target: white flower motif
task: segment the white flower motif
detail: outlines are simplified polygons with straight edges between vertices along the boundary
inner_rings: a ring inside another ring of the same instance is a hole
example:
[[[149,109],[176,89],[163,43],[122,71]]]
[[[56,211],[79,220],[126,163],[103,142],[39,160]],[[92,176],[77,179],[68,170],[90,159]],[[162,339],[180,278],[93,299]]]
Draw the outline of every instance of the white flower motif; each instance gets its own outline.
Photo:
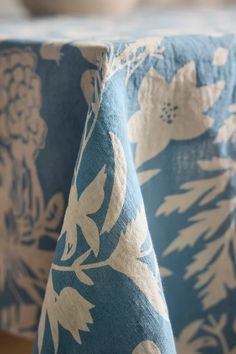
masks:
[[[220,48],[217,48],[214,54],[213,61],[213,65],[221,66],[226,64],[228,57],[229,53],[228,49],[222,47],[218,47]]]
[[[219,130],[216,137],[214,141],[214,143],[222,143],[231,141],[231,142],[235,143],[236,141],[236,105],[234,104],[233,104],[229,106],[228,111],[231,112],[231,115],[227,118],[224,120],[223,124]]]
[[[151,341],[147,340],[142,342],[133,350],[132,354],[161,354],[160,350],[159,349],[153,341]]]
[[[81,331],[89,332],[88,324],[93,324],[93,320],[90,311],[95,306],[81,296],[79,292],[73,288],[69,287],[65,287],[59,294],[55,291],[52,276],[52,272],[50,272],[43,306],[40,319],[38,333],[38,346],[39,354],[42,353],[44,337],[46,329],[46,316],[47,314],[50,327],[54,350],[53,353],[58,353],[59,343],[59,324],[71,334],[77,343],[81,344],[80,330]]]
[[[212,126],[213,122],[212,118],[204,114],[215,102],[219,97],[224,85],[224,81],[218,81],[207,86],[197,87],[195,62],[190,62],[178,70],[176,74],[170,83],[166,81],[164,77],[160,76],[156,70],[150,69],[144,78],[140,87],[138,97],[140,106],[140,110],[133,115],[128,123],[129,136],[130,142],[137,143],[135,161],[137,167],[138,167],[158,154],[165,149],[171,140],[189,140],[201,135],[205,132]]]

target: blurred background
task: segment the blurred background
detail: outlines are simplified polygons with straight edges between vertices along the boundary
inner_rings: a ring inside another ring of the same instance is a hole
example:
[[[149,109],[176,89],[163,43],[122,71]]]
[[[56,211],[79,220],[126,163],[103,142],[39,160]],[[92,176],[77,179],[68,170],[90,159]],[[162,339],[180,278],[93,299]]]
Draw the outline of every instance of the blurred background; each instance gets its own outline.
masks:
[[[120,0],[118,1],[108,0],[44,0],[0,0],[0,16],[26,16],[30,14],[38,15],[62,13],[67,14],[74,13],[72,14],[78,13],[84,15],[123,15],[132,11],[136,11],[139,6],[152,6],[158,9],[174,9],[183,7],[200,9],[205,8],[215,8],[224,7],[236,4],[236,0]]]

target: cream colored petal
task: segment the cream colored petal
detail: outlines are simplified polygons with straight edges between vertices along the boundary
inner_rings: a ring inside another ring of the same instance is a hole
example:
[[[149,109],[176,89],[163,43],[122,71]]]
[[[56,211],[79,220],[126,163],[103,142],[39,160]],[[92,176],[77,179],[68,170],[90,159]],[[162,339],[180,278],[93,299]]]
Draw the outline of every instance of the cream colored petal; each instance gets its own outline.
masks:
[[[106,54],[107,48],[103,45],[105,44],[96,43],[96,45],[92,44],[91,45],[89,44],[83,47],[80,42],[79,49],[82,55],[86,60],[95,65],[99,65],[101,62],[103,56],[105,52]],[[76,42],[74,42],[73,45],[76,45]]]
[[[47,205],[47,207],[45,211],[45,227],[52,229],[56,229],[59,225],[62,219],[64,212],[64,200],[63,193],[59,192],[58,192],[50,199]]]
[[[140,105],[142,110],[144,110],[149,107],[150,110],[150,105],[153,101],[155,102],[161,98],[157,96],[158,91],[161,94],[168,89],[169,84],[166,82],[165,78],[158,73],[155,69],[151,68],[147,73],[143,79],[141,84],[140,87],[138,95]]]
[[[234,116],[231,116],[225,120],[223,126],[220,128],[214,141],[214,143],[220,143],[229,141],[236,142],[236,116],[232,115]]]
[[[168,144],[170,140],[170,131],[168,126],[165,130],[166,123],[165,125],[157,116],[151,112],[150,114],[144,111],[138,111],[132,116],[128,122],[128,135],[130,143],[136,143],[135,162],[136,167],[141,166],[144,162],[149,160],[160,153]]]
[[[202,170],[207,171],[214,171],[227,170],[236,171],[236,161],[229,157],[225,158],[224,157],[220,158],[219,157],[215,157],[210,160],[199,160],[198,163]]]
[[[185,65],[177,71],[173,79],[171,85],[173,90],[176,86],[184,85],[187,86],[185,85],[195,88],[196,86],[196,71],[195,62],[191,62]]]
[[[154,112],[149,114],[144,111],[138,111],[131,117],[128,123],[128,131],[129,141],[132,143],[136,143],[135,162],[136,167],[141,166],[144,162],[149,160],[160,153],[168,144],[170,140],[170,131],[168,126],[166,129],[166,124],[163,123]]]
[[[92,100],[94,92],[94,83],[97,77],[97,70],[86,70],[82,75],[80,84],[83,92],[83,94],[88,105],[89,104],[93,101]]]
[[[109,232],[115,224],[119,217],[123,207],[126,193],[127,173],[126,159],[123,147],[120,140],[114,133],[110,132],[110,135],[113,148],[114,156],[114,164],[115,162],[114,171],[114,179],[112,191],[110,198],[109,206],[107,212],[106,217],[102,229],[101,234],[105,232]]]
[[[132,354],[161,354],[160,350],[159,349],[154,342],[147,340],[142,342],[133,350]]]
[[[140,140],[145,133],[144,130],[144,121],[142,112],[140,110],[136,112],[135,112],[129,120],[128,123],[128,138],[131,143],[136,143]]]
[[[232,113],[236,113],[236,104],[233,104],[228,107],[228,111]]]
[[[88,215],[96,213],[101,207],[104,200],[104,187],[106,179],[105,166],[104,166],[97,175],[92,182],[85,188],[80,197],[77,201],[77,188],[75,183],[71,188],[68,205],[66,212],[62,229],[61,235],[66,232],[66,239],[64,252],[61,259],[66,260],[70,258],[74,253],[76,249],[77,245],[77,226],[75,225],[80,225],[84,234],[85,239],[96,255],[98,254],[99,250],[99,233],[96,225],[93,220],[88,217]]]
[[[106,181],[106,177],[105,166],[103,166],[103,167],[92,181],[85,189],[82,193],[79,199],[77,208],[78,214],[78,218],[79,220],[81,216],[84,216],[96,213],[101,207],[103,203],[104,199],[104,186]]]
[[[167,146],[170,140],[171,133],[170,126],[162,121],[160,117],[161,106],[162,102],[169,102],[172,96],[171,87],[159,73],[152,68],[148,71],[143,80],[140,87],[138,96],[139,98],[140,110],[131,117],[128,123],[128,127],[129,139],[131,143],[137,143],[135,158],[136,167],[138,167],[158,154]]]
[[[168,130],[162,130],[161,127],[162,124],[160,124],[160,128],[149,132],[149,135],[145,137],[147,139],[143,139],[137,143],[135,158],[135,164],[137,168],[143,164],[145,162],[156,156],[162,151],[164,150],[170,141],[170,131]]]
[[[149,170],[140,172],[137,174],[139,182],[140,185],[144,185],[146,183],[152,178],[157,175],[160,171],[160,169],[153,169]]]
[[[225,82],[220,81],[200,88],[196,87],[196,73],[195,64],[191,62],[179,70],[176,75],[171,84],[172,90],[172,104],[178,107],[176,112],[176,116],[169,128],[172,129],[171,138],[178,140],[188,140],[199,136],[208,130],[212,125],[214,121],[212,118],[204,115],[208,110],[218,99],[224,87]]]
[[[161,278],[168,277],[174,274],[173,273],[170,269],[164,267],[160,267],[160,272]]]
[[[222,87],[221,83],[216,83],[216,84],[201,88],[191,87],[187,85],[178,86],[173,93],[173,105],[177,107],[176,116],[174,119],[172,125],[170,123],[171,137],[176,140],[187,140],[192,139],[199,136],[205,132],[212,126],[214,121],[213,118],[204,115],[204,113],[215,101],[218,97],[221,91]]]
[[[222,47],[218,47],[220,48],[217,48],[214,54],[213,59],[213,65],[221,66],[226,64],[228,57],[229,52],[228,49]]]
[[[181,121],[177,121],[173,124],[172,133],[172,139],[177,140],[189,140],[197,137],[201,135],[212,127],[214,120],[210,117],[205,116],[200,113],[189,107],[189,111],[184,112],[183,110],[181,113]]]
[[[98,255],[100,246],[100,237],[98,228],[96,224],[90,217],[84,216],[82,216],[80,221],[79,224],[81,228],[83,235],[87,243],[93,251],[96,257]]]
[[[83,297],[82,297],[78,291],[70,287],[65,287],[61,292],[55,306],[55,315],[62,327],[69,331],[76,341],[81,344],[81,339],[79,334],[79,330],[84,331],[89,331],[87,324],[92,324],[93,320],[91,316],[90,311],[95,306],[89,302]]]
[[[52,60],[56,62],[59,65],[60,62],[63,55],[63,54],[61,51],[62,48],[64,44],[63,42],[47,42],[49,43],[45,43],[41,46],[40,51],[41,58],[45,60]]]
[[[225,86],[225,82],[223,81],[216,81],[218,82],[205,86],[204,86],[198,89],[198,90],[202,91],[200,93],[201,100],[199,103],[199,107],[202,107],[202,112],[207,112],[208,109],[211,108],[218,99],[220,97],[221,93]]]
[[[74,253],[76,249],[77,245],[77,232],[76,227],[77,213],[77,209],[78,197],[76,184],[74,183],[71,188],[69,197],[68,206],[65,213],[64,220],[61,232],[59,239],[66,231],[66,235],[65,246],[63,254],[61,260],[66,260],[70,258]]]

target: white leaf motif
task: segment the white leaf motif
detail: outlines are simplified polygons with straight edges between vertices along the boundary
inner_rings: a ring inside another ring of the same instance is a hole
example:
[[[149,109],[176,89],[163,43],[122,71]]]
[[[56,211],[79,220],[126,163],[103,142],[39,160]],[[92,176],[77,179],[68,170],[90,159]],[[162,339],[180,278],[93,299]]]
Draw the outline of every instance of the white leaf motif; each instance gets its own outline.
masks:
[[[211,160],[199,161],[198,163],[203,170],[208,171],[222,171],[226,170],[226,172],[218,176],[211,178],[204,179],[200,180],[187,182],[180,186],[180,190],[184,192],[180,194],[167,196],[162,204],[156,212],[156,217],[162,214],[169,215],[175,211],[178,211],[178,213],[182,213],[188,210],[193,204],[197,202],[200,206],[207,204],[212,200],[218,195],[224,191],[232,176],[236,170],[236,166],[235,162],[231,159],[223,158],[215,158]]]
[[[192,261],[186,268],[184,280],[194,277],[194,289],[196,289],[202,302],[203,309],[207,309],[219,303],[227,297],[229,289],[236,289],[236,280],[232,256],[231,252],[236,250],[234,213],[236,209],[236,198],[230,195],[228,199],[222,199],[214,203],[216,205],[201,210],[193,216],[188,218],[189,226],[180,230],[179,234],[170,244],[164,252],[165,256],[177,251],[178,253],[189,246],[194,246],[199,239],[205,239],[204,248],[200,251],[195,252]],[[203,171],[218,172],[218,176],[190,182],[184,184],[179,188],[188,192],[180,194],[166,197],[165,201],[159,209],[157,215],[162,214],[168,215],[175,210],[181,213],[189,209],[194,204],[202,207],[211,203],[224,192],[234,176],[236,171],[236,161],[230,158],[221,158],[215,157],[210,160],[197,161]],[[221,229],[226,222],[232,220],[229,228],[222,233]],[[220,237],[215,238],[216,234],[220,232]]]
[[[104,199],[104,187],[106,179],[105,165],[100,171],[93,181],[89,184],[82,193],[78,201],[77,198],[77,191],[75,183],[71,189],[68,206],[66,213],[64,224],[62,230],[62,235],[66,230],[66,240],[65,249],[63,255],[61,259],[66,260],[70,258],[74,253],[76,249],[77,245],[77,232],[76,225],[80,226],[83,234],[88,244],[91,248],[96,256],[98,255],[100,242],[99,236],[99,232],[95,222],[91,219],[90,215],[96,213],[101,207],[103,203]]]
[[[76,271],[75,272],[79,280],[83,283],[89,286],[94,285],[94,283],[92,279],[82,270],[79,269]]]
[[[198,274],[195,282],[194,289],[200,290],[199,294],[202,299],[203,308],[206,309],[215,305],[228,296],[228,289],[236,289],[236,279],[233,264],[230,255],[230,241],[234,242],[235,236],[235,224],[233,221],[228,230],[218,239],[211,242],[207,243],[205,249],[195,255],[194,260],[187,268],[185,279],[187,279],[193,275]]]
[[[202,160],[198,161],[198,165],[200,166],[202,170],[207,171],[213,171],[228,170],[232,170],[234,174],[236,171],[236,161],[228,157],[227,158],[223,158],[215,157],[210,160]]]
[[[61,258],[62,260],[66,260],[70,258],[74,253],[76,249],[77,243],[77,238],[76,221],[75,223],[76,217],[77,208],[76,206],[78,201],[77,200],[77,190],[75,182],[71,187],[70,192],[68,204],[66,211],[62,228],[61,233],[59,239],[66,232],[66,236],[64,252]]]
[[[144,185],[146,183],[152,178],[157,175],[160,171],[160,169],[150,169],[150,170],[138,172],[137,174],[140,186]]]
[[[176,339],[176,343],[177,353],[182,354],[200,354],[200,350],[207,347],[216,347],[218,343],[214,337],[206,336],[196,336],[203,325],[203,320],[196,320],[185,327],[178,338]]]
[[[89,250],[83,254],[74,261],[72,266],[79,280],[83,283],[90,286],[94,284],[92,280],[83,270],[81,266],[81,265],[87,258],[90,255],[91,251],[92,250]]]
[[[193,224],[181,230],[179,235],[167,248],[164,253],[164,255],[168,255],[175,251],[180,251],[189,246],[193,246],[199,238],[204,237],[205,241],[206,240],[210,239],[228,217],[236,208],[236,198],[231,200],[221,200],[216,206],[216,208],[210,209],[199,213],[189,219],[190,222],[193,222]]]
[[[63,194],[61,193],[56,193],[50,200],[47,206],[47,208],[45,214],[46,227],[51,229],[55,229],[59,224],[63,216],[64,210],[64,203]]]
[[[160,350],[159,349],[154,342],[147,340],[142,342],[133,350],[132,354],[161,354]]]
[[[108,232],[110,231],[118,219],[122,209],[124,203],[126,190],[127,169],[125,156],[123,148],[121,143],[117,136],[114,133],[110,132],[110,135],[114,153],[114,161],[115,165],[114,170],[114,180],[112,192],[110,201],[108,209],[106,216],[101,233]]]
[[[90,104],[92,101],[93,96],[95,88],[95,81],[98,75],[97,70],[95,70],[89,69],[91,70],[87,70],[82,74],[81,81],[81,88],[83,92],[85,100],[86,100],[87,104]]]
[[[164,267],[160,267],[160,272],[161,278],[168,277],[174,274],[173,273],[170,269]]]
[[[222,126],[219,130],[217,135],[214,141],[214,143],[221,143],[226,142],[231,140],[234,144],[236,141],[236,115],[233,115],[228,118],[224,120],[224,124]]]
[[[229,52],[227,48],[226,48],[221,47],[217,48],[214,54],[213,61],[213,65],[221,66],[226,64],[228,57]]]
[[[108,262],[111,267],[129,277],[144,294],[148,300],[158,313],[166,320],[168,320],[168,315],[165,303],[161,295],[161,291],[158,285],[158,281],[149,268],[147,264],[137,258],[142,257],[142,253],[140,250],[148,235],[148,229],[144,209],[143,207],[133,221],[128,226],[125,232],[122,232],[117,246],[113,252]]]
[[[186,212],[196,201],[201,205],[207,204],[205,203],[210,201],[208,199],[214,199],[219,193],[223,192],[229,180],[230,175],[227,171],[226,173],[218,177],[189,182],[185,183],[179,188],[185,192],[183,193],[169,196],[165,197],[164,203],[160,206],[156,213],[156,216],[163,215],[169,215],[175,211],[179,213]],[[204,197],[202,200],[202,195]]]

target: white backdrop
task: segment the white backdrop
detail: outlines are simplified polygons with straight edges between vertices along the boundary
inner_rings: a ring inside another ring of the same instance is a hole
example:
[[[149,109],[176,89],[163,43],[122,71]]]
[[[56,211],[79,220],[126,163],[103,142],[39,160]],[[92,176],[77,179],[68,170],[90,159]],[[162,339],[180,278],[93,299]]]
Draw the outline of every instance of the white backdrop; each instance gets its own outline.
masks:
[[[203,7],[214,7],[221,6],[225,7],[228,5],[236,4],[236,0],[138,0],[141,5],[145,5],[152,6],[159,8],[176,8],[177,6],[192,7],[194,6],[202,8]],[[21,0],[0,0],[0,16],[7,16],[11,15],[15,16],[20,15],[25,15],[27,12],[21,4]],[[120,1],[118,0],[109,0],[112,1]],[[47,0],[50,1],[57,1],[55,0]],[[88,2],[91,0],[87,0]]]
[[[236,0],[140,0],[143,5],[146,5],[158,7],[175,7],[179,6],[190,7],[218,7],[218,6],[223,7],[234,4],[236,3]]]
[[[21,15],[25,14],[25,10],[22,5],[21,6],[20,0],[0,0],[0,16],[17,15]],[[41,0],[37,0],[39,1]]]

